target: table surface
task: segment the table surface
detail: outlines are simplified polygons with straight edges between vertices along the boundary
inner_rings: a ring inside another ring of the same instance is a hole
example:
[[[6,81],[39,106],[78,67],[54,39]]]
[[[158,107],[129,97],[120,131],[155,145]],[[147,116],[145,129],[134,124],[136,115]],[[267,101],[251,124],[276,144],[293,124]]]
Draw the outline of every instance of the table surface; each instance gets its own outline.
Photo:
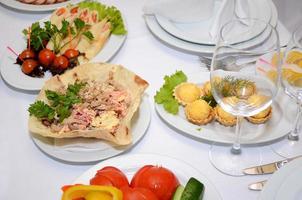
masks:
[[[269,176],[253,176],[233,177],[222,174],[213,167],[209,161],[208,156],[209,145],[189,138],[168,127],[155,112],[153,97],[157,89],[161,86],[164,75],[171,74],[180,69],[187,74],[207,69],[201,67],[197,56],[184,53],[170,48],[158,41],[148,30],[145,24],[142,11],[143,1],[137,0],[121,1],[105,0],[104,3],[115,5],[121,10],[127,22],[129,34],[124,45],[118,53],[110,62],[123,65],[143,77],[150,83],[150,87],[146,91],[151,107],[152,118],[150,126],[144,138],[126,154],[143,153],[157,153],[171,156],[188,162],[205,174],[214,184],[224,199],[256,199],[259,193],[246,189],[249,183],[269,178]],[[0,199],[21,200],[43,199],[48,200],[60,199],[61,192],[60,187],[71,182],[89,168],[94,164],[74,165],[57,161],[42,153],[34,144],[27,129],[28,105],[34,101],[36,95],[17,91],[9,87],[0,79],[0,127],[0,175]],[[20,36],[20,31],[26,26],[49,15],[49,13],[24,13],[9,9],[4,6],[0,5],[0,21],[1,27],[0,52],[6,51],[6,46],[14,47],[13,38]],[[269,162],[280,159],[268,146],[262,146],[263,162]],[[280,34],[285,42],[288,38],[289,34],[279,22]]]

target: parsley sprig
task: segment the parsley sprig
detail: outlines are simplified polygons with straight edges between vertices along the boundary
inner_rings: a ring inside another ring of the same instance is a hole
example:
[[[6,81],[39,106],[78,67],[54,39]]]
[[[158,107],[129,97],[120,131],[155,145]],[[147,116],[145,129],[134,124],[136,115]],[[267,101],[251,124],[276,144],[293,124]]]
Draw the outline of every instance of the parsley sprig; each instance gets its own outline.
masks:
[[[155,97],[154,95],[154,99],[157,104],[163,104],[165,110],[170,113],[173,114],[177,114],[179,105],[177,101],[173,96],[173,91],[176,86],[181,83],[187,81],[187,78],[185,74],[181,71],[176,71],[173,75],[164,77],[165,82],[158,92],[157,90]]]
[[[45,44],[49,41],[53,42],[54,47],[54,51],[56,54],[59,53],[62,48],[67,45],[73,40],[81,34],[85,35],[90,41],[94,38],[92,33],[88,30],[90,26],[91,25],[86,24],[84,21],[79,18],[76,18],[71,25],[67,20],[62,20],[62,25],[60,29],[49,21],[44,22],[44,27],[39,24],[41,23],[37,22],[36,22],[31,25],[31,32],[27,29],[23,29],[23,33],[27,38],[29,33],[30,35],[30,43],[34,50],[38,51],[44,48],[45,48]],[[65,43],[62,43],[62,40],[67,37],[70,33],[71,35],[71,40]]]
[[[39,119],[46,119],[50,121],[57,119],[61,122],[66,118],[68,118],[71,114],[71,109],[74,104],[81,103],[81,99],[78,95],[79,92],[86,84],[87,83],[77,82],[71,85],[72,84],[70,84],[67,89],[65,94],[63,94],[50,90],[46,90],[45,92],[46,96],[50,103],[50,105],[48,105],[42,101],[36,101],[35,103],[31,104],[28,110],[31,116],[33,115]]]

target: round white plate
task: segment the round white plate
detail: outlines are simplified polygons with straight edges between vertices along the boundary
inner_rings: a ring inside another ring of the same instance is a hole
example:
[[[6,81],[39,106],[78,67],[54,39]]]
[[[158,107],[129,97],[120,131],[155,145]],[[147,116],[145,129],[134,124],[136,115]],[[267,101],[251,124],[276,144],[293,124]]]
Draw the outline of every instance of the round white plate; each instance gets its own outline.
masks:
[[[3,78],[6,83],[13,87],[17,89],[28,91],[39,91],[44,84],[44,82],[52,76],[48,71],[43,78],[33,77],[28,76],[24,74],[21,70],[21,65],[15,64],[16,60],[16,56],[11,52],[7,49],[5,49],[5,53],[0,67],[0,71]],[[108,40],[102,49],[90,62],[106,62],[110,60],[119,50],[122,46],[126,38],[126,35],[115,35],[111,34]],[[15,35],[15,40],[10,42],[10,47],[18,53],[22,52],[26,47],[26,42],[24,38],[21,29],[16,37]],[[42,21],[47,21],[48,19],[40,20]]]
[[[138,110],[134,116],[132,120],[132,144],[125,146],[115,146],[102,140],[94,139],[83,138],[67,139],[56,139],[44,137],[37,135],[31,135],[34,142],[43,152],[47,154],[56,159],[69,162],[76,163],[82,163],[93,162],[109,158],[124,152],[132,147],[139,142],[146,132],[149,125],[151,119],[151,115],[149,103],[147,97],[143,97],[141,104]]]
[[[156,17],[148,15],[145,16],[145,21],[149,29],[153,34],[154,36],[167,45],[172,47],[186,52],[189,53],[206,56],[211,56],[214,50],[214,46],[197,44],[185,41],[177,38],[163,30],[156,20]],[[274,26],[276,26],[278,19],[277,10],[275,6],[271,0],[261,2],[264,4],[268,4],[271,10],[272,15],[271,18],[270,23]],[[244,45],[250,46],[255,45],[261,43],[263,38],[256,38],[256,43],[254,40],[245,42],[246,43],[241,45]],[[266,36],[267,33],[263,34],[260,34]]]
[[[272,105],[273,109],[273,114],[271,119],[267,122],[263,124],[257,125],[251,123],[244,120],[242,125],[242,129],[241,144],[256,144],[268,142],[275,140],[286,135],[289,131],[296,112],[296,105],[293,100],[286,95],[282,92],[279,92],[278,96]],[[235,127],[226,127],[214,121],[206,125],[199,126],[191,123],[187,120],[182,106],[179,107],[179,113],[175,115],[170,114],[164,110],[163,106],[159,104],[155,104],[156,111],[159,115],[167,124],[176,129],[180,131],[184,134],[192,137],[198,140],[214,142],[228,144],[232,144],[235,139]],[[201,85],[210,79],[210,75],[209,72],[202,72],[196,73],[187,76],[188,78],[188,82],[196,83]]]
[[[222,199],[219,194],[215,187],[209,179],[202,173],[193,167],[185,162],[171,157],[155,154],[134,154],[130,155],[124,155],[106,160],[96,165],[91,168],[78,178],[74,182],[74,184],[78,183],[85,184],[89,184],[89,180],[94,177],[97,171],[98,170],[106,166],[114,166],[118,168],[125,173],[125,174],[130,182],[135,172],[145,165],[153,165],[162,166],[170,170],[175,174],[182,185],[186,184],[190,177],[194,177],[204,184],[205,188],[203,200],[217,200]]]
[[[11,8],[12,8],[23,11],[39,12],[44,11],[49,11],[54,10],[60,7],[66,6],[68,4],[72,4],[80,2],[82,0],[69,0],[65,2],[53,4],[45,5],[40,5],[28,4],[22,3],[16,0],[1,0],[0,4],[1,3]]]
[[[200,44],[211,45],[215,45],[215,42],[209,33],[209,31],[215,19],[215,15],[217,15],[222,3],[221,1],[215,1],[214,11],[212,17],[207,20],[202,21],[193,23],[180,23],[174,22],[165,17],[156,14],[157,21],[162,28],[169,33],[174,36],[180,39],[190,42]],[[264,20],[266,22],[270,22],[271,18],[271,9],[269,3],[263,3],[263,0],[249,0],[248,4],[249,6],[249,15],[251,18]],[[252,28],[252,33],[243,36],[239,36],[237,43],[242,42],[248,40],[257,36],[263,31],[265,27],[258,26],[255,24],[253,30]],[[247,35],[249,37],[243,37]],[[236,27],[233,28],[236,30]]]
[[[294,160],[284,166],[273,174],[273,175],[268,181],[265,185],[260,195],[259,199],[264,200],[301,200],[302,198],[302,186],[301,182],[302,178],[302,158],[301,158]]]

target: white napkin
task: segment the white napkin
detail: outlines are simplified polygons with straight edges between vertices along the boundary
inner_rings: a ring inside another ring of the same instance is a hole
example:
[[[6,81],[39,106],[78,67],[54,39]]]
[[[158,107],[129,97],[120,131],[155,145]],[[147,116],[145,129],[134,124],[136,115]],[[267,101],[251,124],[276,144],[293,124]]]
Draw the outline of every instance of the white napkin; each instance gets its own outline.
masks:
[[[143,10],[144,14],[150,15],[155,14],[157,14],[167,18],[175,22],[186,23],[196,22],[207,19],[207,18],[211,17],[213,11],[214,5],[214,0],[150,0],[144,5]]]

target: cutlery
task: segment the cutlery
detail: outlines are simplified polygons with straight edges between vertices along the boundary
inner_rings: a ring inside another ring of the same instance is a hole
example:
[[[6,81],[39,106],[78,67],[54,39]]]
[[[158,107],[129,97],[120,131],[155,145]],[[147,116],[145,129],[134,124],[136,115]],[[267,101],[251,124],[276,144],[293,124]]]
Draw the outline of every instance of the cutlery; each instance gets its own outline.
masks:
[[[252,167],[244,169],[243,168],[243,173],[249,175],[257,175],[266,174],[270,174],[281,168],[283,166],[289,162],[297,158],[302,157],[302,155],[301,155],[299,156],[298,156],[291,158],[279,161],[266,164]]]
[[[268,180],[265,180],[261,181],[249,184],[248,188],[251,190],[257,191],[261,191],[266,183],[267,181]]]

